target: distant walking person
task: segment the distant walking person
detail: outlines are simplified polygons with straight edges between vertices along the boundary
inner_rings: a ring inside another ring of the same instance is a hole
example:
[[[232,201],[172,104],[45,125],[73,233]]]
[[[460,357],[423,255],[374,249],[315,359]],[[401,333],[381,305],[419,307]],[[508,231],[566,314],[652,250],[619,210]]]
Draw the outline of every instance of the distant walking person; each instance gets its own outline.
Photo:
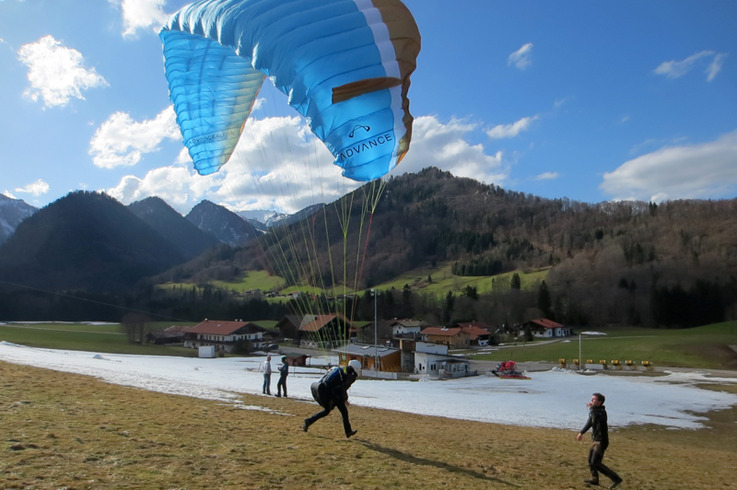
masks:
[[[270,395],[270,382],[272,370],[271,361],[271,356],[269,355],[262,365],[262,367],[264,374],[264,380],[262,392],[266,394]]]
[[[589,451],[588,460],[591,475],[591,479],[583,481],[590,485],[599,485],[599,473],[603,474],[612,480],[612,485],[608,488],[613,489],[619,486],[623,480],[617,473],[602,463],[604,454],[609,444],[607,414],[604,404],[605,400],[605,396],[600,393],[594,393],[591,400],[587,405],[589,408],[589,416],[584,428],[576,435],[577,441],[581,441],[584,433],[592,428],[592,444]]]
[[[361,369],[361,365],[359,361],[355,360],[351,360],[346,368],[334,367],[318,382],[312,383],[312,393],[314,398],[323,408],[323,410],[304,420],[302,428],[307,433],[309,426],[330,413],[334,407],[338,408],[341,414],[346,437],[349,438],[356,434],[357,430],[352,430],[349,419],[347,407],[348,396],[347,391],[359,376]]]
[[[279,379],[277,383],[277,397],[281,397],[282,388],[283,390],[285,399],[287,396],[287,392],[286,379],[288,375],[289,370],[289,366],[287,362],[287,356],[282,356],[281,360],[283,364],[278,368],[279,372]]]

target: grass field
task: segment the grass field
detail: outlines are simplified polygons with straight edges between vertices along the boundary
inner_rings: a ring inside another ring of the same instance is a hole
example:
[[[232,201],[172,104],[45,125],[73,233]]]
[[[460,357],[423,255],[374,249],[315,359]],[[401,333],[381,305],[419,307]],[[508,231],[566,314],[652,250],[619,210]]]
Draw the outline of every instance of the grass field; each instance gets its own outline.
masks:
[[[132,344],[127,341],[127,336],[119,324],[54,323],[28,323],[14,322],[12,323],[0,323],[0,340],[34,347],[128,354],[168,355],[191,356],[197,355],[194,350],[176,346],[159,346],[151,344]],[[154,323],[149,325],[149,329],[156,330],[168,327],[172,323]]]
[[[0,362],[0,426],[3,431],[0,464],[0,488],[48,489],[167,488],[205,489],[354,488],[570,489],[585,488],[587,444],[576,442],[572,431],[516,427],[423,416],[351,406],[351,420],[360,433],[349,441],[343,438],[339,414],[334,414],[314,425],[306,435],[300,428],[302,419],[318,410],[316,404],[288,399],[240,395],[240,405],[168,395],[104,383],[89,377]],[[737,452],[737,406],[728,410],[706,413],[708,429],[675,430],[654,426],[639,426],[613,430],[605,461],[625,478],[624,489],[652,489],[737,488],[733,475],[734,457]],[[663,365],[691,362],[701,368],[715,362],[716,347],[737,344],[737,322],[732,322],[685,330],[609,330],[606,337],[584,338],[583,351],[608,357],[622,351],[662,356]],[[166,347],[128,344],[118,325],[52,324],[0,324],[0,340],[46,347],[124,353],[192,355],[193,351]],[[573,342],[520,346],[501,351],[501,357],[522,360],[556,359],[578,353],[577,339]],[[737,392],[736,385],[703,387]]]
[[[434,267],[424,267],[406,273],[392,281],[375,286],[377,290],[403,289],[405,285],[410,285],[415,291],[443,298],[450,291],[457,293],[462,291],[467,287],[475,287],[479,294],[504,291],[509,289],[512,276],[516,273],[520,276],[522,290],[536,287],[547,275],[548,269],[529,271],[518,270],[492,276],[457,276],[451,273],[452,263],[447,263]],[[233,281],[212,281],[213,286],[241,293],[254,290],[266,291],[279,290],[281,295],[286,295],[296,292],[304,292],[317,295],[323,291],[310,286],[293,286],[283,289],[285,282],[281,277],[269,275],[266,271],[248,271],[243,277]],[[166,288],[178,287],[188,289],[195,286],[191,284],[181,283],[172,283],[159,286]],[[283,298],[276,298],[271,301],[283,301]],[[349,287],[345,293],[354,292]],[[363,295],[363,290],[358,292]]]
[[[581,357],[584,361],[590,359],[597,363],[602,359],[609,361],[618,360],[622,363],[630,359],[638,365],[643,361],[649,361],[655,365],[677,367],[737,370],[737,352],[728,346],[737,346],[737,321],[728,322],[687,329],[609,328],[596,330],[607,334],[602,336],[581,336]],[[579,358],[579,337],[575,336],[570,339],[548,342],[537,340],[532,342],[512,344],[491,353],[475,356],[476,359],[495,360],[513,359],[517,361],[545,361],[557,363],[559,359],[566,359],[569,364],[575,359]]]
[[[642,361],[648,361],[658,366],[737,370],[737,353],[729,345],[737,346],[737,321],[686,329],[669,330],[659,329],[619,328],[601,329],[605,336],[584,336],[582,340],[582,360],[591,359],[597,364],[600,359],[625,361],[632,360],[639,366]],[[0,324],[0,340],[37,347],[117,353],[194,356],[195,350],[172,346],[159,346],[147,344],[129,344],[120,326],[107,324],[31,323]],[[506,345],[495,351],[466,351],[472,359],[487,360],[545,361],[555,363],[561,358],[566,359],[569,364],[580,355],[578,336],[569,339],[550,342],[539,340],[531,342]],[[146,326],[152,331],[168,327],[172,323],[153,323]],[[273,328],[275,321],[258,322],[264,328]]]
[[[0,362],[1,444],[0,489],[221,489],[386,489],[574,489],[585,488],[587,443],[576,443],[574,431],[516,427],[416,415],[351,406],[351,420],[359,432],[350,440],[343,438],[339,415],[335,412],[303,433],[300,421],[317,410],[316,404],[281,398],[241,395],[242,405],[257,408],[249,410],[232,404],[156,393],[133,388],[107,384],[90,377]],[[737,409],[709,413],[708,430],[669,430],[656,427],[636,427],[613,430],[605,461],[624,478],[623,489],[654,490],[734,488],[734,456],[737,452]]]

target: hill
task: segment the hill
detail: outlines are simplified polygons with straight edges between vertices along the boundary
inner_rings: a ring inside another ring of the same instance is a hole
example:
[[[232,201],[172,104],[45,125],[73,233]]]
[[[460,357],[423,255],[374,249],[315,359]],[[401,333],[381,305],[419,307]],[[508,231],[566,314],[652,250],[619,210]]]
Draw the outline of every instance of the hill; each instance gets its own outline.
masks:
[[[737,302],[737,199],[718,201],[676,201],[663,203],[625,202],[589,204],[562,199],[547,199],[506,190],[430,168],[419,173],[390,178],[374,212],[369,237],[366,227],[353,226],[342,240],[343,202],[353,201],[351,222],[358,223],[366,192],[360,190],[316,212],[309,221],[272,229],[257,243],[235,250],[225,256],[212,254],[206,261],[198,260],[195,271],[187,265],[178,268],[168,278],[197,277],[200,282],[227,268],[236,277],[263,266],[292,283],[332,285],[343,280],[342,271],[363,270],[356,289],[379,287],[410,271],[423,271],[428,280],[408,285],[416,296],[431,283],[433,273],[448,265],[457,277],[479,277],[526,270],[548,270],[543,294],[538,283],[528,293],[520,292],[463,305],[468,319],[486,318],[493,323],[516,322],[531,315],[544,315],[571,324],[693,325],[730,319]],[[398,293],[384,315],[401,314],[396,304],[409,302]],[[367,243],[366,254],[341,252],[344,243],[351,247]],[[263,258],[281,257],[290,246],[295,258],[280,261]]]
[[[0,194],[0,246],[12,235],[19,224],[24,220],[35,213],[38,209],[20,200],[10,198],[4,195]]]
[[[196,205],[185,217],[188,221],[201,230],[216,238],[222,243],[232,246],[236,246],[243,245],[259,235],[259,232],[254,228],[253,224],[245,219],[221,206],[215,204],[207,200],[204,200]]]
[[[158,273],[186,260],[187,256],[159,233],[132,213],[129,209],[104,194],[79,191],[72,193],[43,208],[20,224],[16,231],[0,249],[0,277],[8,282],[37,288],[57,290],[77,289],[91,291],[113,291],[131,288],[143,277]]]
[[[187,259],[192,259],[207,249],[219,244],[219,239],[199,228],[189,220],[185,218],[172,208],[164,201],[157,197],[150,197],[133,203],[128,206],[134,214],[165,238]]]

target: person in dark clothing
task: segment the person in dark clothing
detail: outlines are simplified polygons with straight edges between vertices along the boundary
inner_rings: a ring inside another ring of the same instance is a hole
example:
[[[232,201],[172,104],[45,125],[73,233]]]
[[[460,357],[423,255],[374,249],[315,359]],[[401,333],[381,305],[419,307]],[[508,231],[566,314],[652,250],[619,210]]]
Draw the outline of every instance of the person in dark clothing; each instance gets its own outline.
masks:
[[[282,362],[281,366],[278,367],[280,377],[277,383],[277,397],[282,397],[281,392],[283,388],[283,390],[285,399],[287,396],[287,392],[286,379],[288,375],[289,367],[286,356],[282,356],[281,360]]]
[[[609,444],[607,414],[604,404],[605,400],[605,396],[600,393],[594,393],[591,400],[587,405],[589,408],[589,416],[585,425],[577,435],[577,440],[581,441],[584,433],[592,428],[592,444],[589,451],[588,460],[591,475],[591,479],[584,482],[591,485],[599,485],[599,473],[603,474],[612,480],[612,484],[609,488],[613,489],[619,486],[623,480],[617,473],[602,463],[604,454]]]
[[[337,407],[341,414],[346,437],[349,438],[356,434],[357,430],[352,429],[349,419],[347,407],[348,396],[347,391],[359,376],[361,369],[361,365],[359,361],[355,360],[351,360],[346,368],[334,367],[318,382],[312,384],[312,393],[314,398],[323,408],[323,410],[304,420],[302,428],[306,433],[310,425],[329,414],[333,408]]]

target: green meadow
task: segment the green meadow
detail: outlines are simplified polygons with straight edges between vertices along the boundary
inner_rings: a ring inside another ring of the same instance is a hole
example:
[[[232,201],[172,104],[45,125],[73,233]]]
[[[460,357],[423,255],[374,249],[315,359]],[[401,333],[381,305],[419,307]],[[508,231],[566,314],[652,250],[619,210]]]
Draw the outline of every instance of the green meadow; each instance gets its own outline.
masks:
[[[737,347],[737,321],[727,322],[686,329],[653,329],[626,327],[598,329],[582,329],[603,333],[607,335],[581,335],[580,340],[581,357],[583,361],[591,360],[598,365],[600,360],[606,360],[609,364],[613,360],[617,360],[622,364],[629,360],[641,367],[642,361],[648,361],[656,366],[716,369],[737,369],[737,353],[731,346]],[[579,357],[579,335],[567,339],[548,341],[538,339],[531,342],[520,342],[502,345],[500,349],[476,355],[474,359],[494,360],[537,361],[557,362],[564,358],[569,365]]]
[[[601,360],[617,360],[624,364],[628,359],[638,366],[644,361],[648,361],[655,366],[713,369],[737,369],[737,353],[733,348],[737,343],[737,321],[733,321],[686,329],[605,328],[595,330],[607,335],[582,335],[580,345],[582,361],[591,360],[596,364]],[[160,346],[149,344],[130,344],[121,326],[116,324],[54,323],[17,323],[0,324],[0,340],[36,347],[116,353],[189,356],[195,355],[194,350],[173,346]],[[542,361],[556,363],[562,358],[571,366],[574,359],[579,359],[579,335],[550,341],[538,339],[530,342],[507,343],[500,346],[460,352],[475,360],[489,360]],[[173,324],[164,322],[147,323],[147,331],[161,330]],[[275,321],[255,321],[265,328],[274,328]],[[192,323],[177,323],[181,325],[192,325]]]
[[[519,274],[522,290],[528,290],[536,288],[547,275],[549,269],[529,270],[516,270],[492,276],[459,276],[451,273],[452,263],[446,263],[435,267],[420,268],[404,274],[391,281],[375,286],[379,290],[401,290],[407,285],[419,293],[443,297],[450,291],[457,293],[461,292],[468,287],[475,288],[479,294],[495,292],[503,292],[510,289],[511,280],[514,274]],[[211,281],[212,286],[241,293],[257,290],[264,291],[278,291],[280,295],[285,296],[297,292],[304,292],[310,294],[319,294],[324,291],[310,286],[296,286],[284,287],[285,280],[278,276],[273,276],[264,271],[253,270],[246,273],[235,281]],[[184,288],[196,287],[192,284],[178,283],[159,286],[169,288],[177,287]],[[345,288],[341,286],[327,293],[332,294],[336,291],[349,293],[354,291],[350,288]]]

